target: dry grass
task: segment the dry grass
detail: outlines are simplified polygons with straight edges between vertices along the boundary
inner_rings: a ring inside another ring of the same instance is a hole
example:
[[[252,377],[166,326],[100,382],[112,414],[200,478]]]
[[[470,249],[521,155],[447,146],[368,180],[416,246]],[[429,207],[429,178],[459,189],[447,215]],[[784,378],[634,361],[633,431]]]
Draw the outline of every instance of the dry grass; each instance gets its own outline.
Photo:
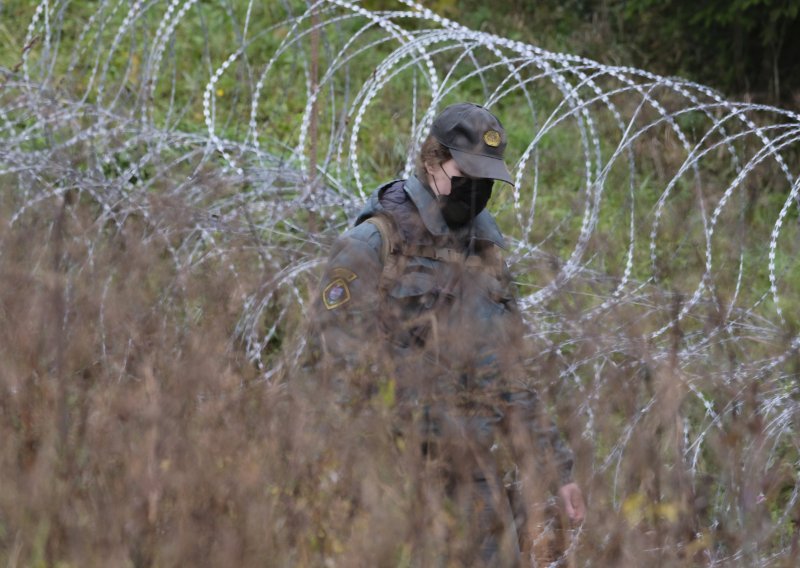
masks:
[[[55,197],[3,233],[3,254],[0,258],[1,372],[0,393],[0,561],[9,566],[335,565],[339,566],[472,565],[475,557],[469,518],[448,496],[438,463],[423,458],[413,433],[398,439],[394,401],[378,396],[341,406],[311,371],[296,370],[291,377],[265,383],[232,337],[241,313],[237,288],[255,288],[267,278],[244,246],[230,258],[239,268],[237,285],[232,287],[226,263],[210,263],[183,275],[165,260],[165,240],[145,237],[146,227],[134,219],[115,230],[93,226],[91,203]],[[717,409],[737,400],[742,406],[710,432],[697,473],[691,476],[684,456],[683,418],[699,422],[686,378],[669,362],[649,362],[643,345],[638,366],[608,366],[595,390],[554,381],[563,364],[544,350],[532,359],[544,398],[550,402],[577,454],[577,477],[586,491],[591,511],[568,554],[572,565],[641,566],[655,561],[661,566],[707,565],[714,555],[725,565],[748,565],[771,549],[793,552],[770,565],[793,565],[797,558],[796,515],[776,526],[774,516],[794,483],[791,448],[768,448],[757,382],[725,390],[709,378]],[[579,361],[603,348],[602,329],[589,331],[572,358]],[[541,561],[563,537],[551,531],[528,535]],[[190,216],[167,213],[148,222],[180,232],[190,227]],[[545,507],[549,481],[529,478],[526,493]],[[623,436],[619,465],[602,466]],[[536,532],[548,518],[534,515],[529,526]],[[587,403],[595,411],[587,438]],[[767,453],[774,463],[762,468]]]
[[[270,94],[258,105],[262,154],[244,138],[250,85],[238,74],[217,85],[217,127],[242,174],[212,148],[201,99],[209,69],[221,64],[237,46],[225,24],[209,35],[205,21],[180,29],[159,76],[149,76],[155,26],[172,20],[163,3],[145,3],[153,23],[131,19],[140,51],[107,50],[130,5],[99,21],[100,57],[114,71],[91,88],[86,69],[61,80],[68,61],[58,60],[53,76],[44,40],[30,54],[36,84],[11,72],[1,88],[0,203],[0,566],[467,566],[477,564],[474,518],[448,488],[448,476],[466,466],[449,456],[425,457],[421,440],[389,388],[343,403],[301,354],[314,275],[325,250],[318,247],[344,226],[343,210],[353,214],[355,192],[346,154],[325,179],[337,186],[306,199],[294,148],[306,97],[301,48],[264,87]],[[702,163],[704,203],[687,176],[665,204],[652,263],[647,245],[659,197],[690,151],[663,127],[630,146],[637,158],[635,252],[630,280],[612,297],[623,273],[628,240],[627,162],[611,171],[597,227],[575,273],[558,280],[578,236],[586,201],[581,143],[570,123],[542,143],[540,203],[533,232],[522,237],[512,267],[519,274],[528,329],[528,374],[576,454],[576,475],[590,508],[582,527],[568,527],[553,508],[552,485],[547,460],[531,446],[507,462],[544,464],[521,475],[529,516],[522,539],[536,566],[558,557],[570,566],[795,566],[800,558],[798,354],[787,347],[796,340],[797,226],[787,216],[775,268],[786,319],[777,316],[769,292],[769,236],[789,189],[772,160],[757,168],[716,225],[713,270],[695,304],[678,318],[705,271],[706,237],[699,206],[713,208],[737,172],[723,147]],[[383,179],[403,164],[409,115],[422,116],[429,92],[412,103],[395,85],[366,115],[358,155],[367,176]],[[354,60],[340,79],[356,92],[388,54],[365,48],[366,61]],[[279,28],[249,46],[253,69],[261,69],[288,28]],[[94,32],[79,41],[64,33],[62,52],[93,60]],[[615,145],[620,131],[600,104],[597,146]],[[97,8],[72,1],[66,29],[82,24]],[[529,111],[520,98],[503,104],[509,125]],[[230,23],[225,4],[196,3],[220,22]],[[743,164],[765,145],[757,140],[737,148]],[[528,144],[534,133],[521,118],[515,150]],[[626,120],[640,111],[640,96],[618,105]],[[701,118],[684,129],[697,139],[712,125]],[[351,132],[342,113],[343,129],[331,147],[344,148]],[[544,285],[556,281],[555,292],[540,301],[531,300]],[[273,4],[253,5],[271,12],[253,20],[268,30]],[[667,108],[684,108],[687,98],[662,96]],[[500,226],[516,227],[508,199]],[[376,147],[391,140],[394,154],[375,158]],[[196,76],[182,77],[183,62],[197,60]],[[156,101],[139,88],[159,78]],[[355,377],[386,388],[389,377]],[[346,31],[330,45],[333,52],[351,39]],[[23,45],[8,64],[19,70]],[[740,257],[745,267],[740,293],[737,277]]]

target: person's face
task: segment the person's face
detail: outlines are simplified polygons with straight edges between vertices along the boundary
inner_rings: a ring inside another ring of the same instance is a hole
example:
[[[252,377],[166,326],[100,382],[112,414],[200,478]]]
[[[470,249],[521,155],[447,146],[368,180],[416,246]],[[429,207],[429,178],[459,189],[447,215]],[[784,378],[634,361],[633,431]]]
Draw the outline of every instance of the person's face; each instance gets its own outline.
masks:
[[[454,159],[452,158],[440,164],[427,165],[426,169],[428,177],[428,185],[439,195],[449,195],[452,189],[451,182],[451,178],[457,176],[465,176],[458,167]]]

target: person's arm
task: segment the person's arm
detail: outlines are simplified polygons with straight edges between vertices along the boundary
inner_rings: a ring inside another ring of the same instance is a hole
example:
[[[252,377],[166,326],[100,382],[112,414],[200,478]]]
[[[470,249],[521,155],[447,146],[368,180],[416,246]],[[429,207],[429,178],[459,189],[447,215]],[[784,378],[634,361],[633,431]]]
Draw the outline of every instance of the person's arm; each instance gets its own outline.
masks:
[[[319,349],[328,363],[336,367],[345,365],[353,369],[368,359],[364,357],[374,352],[377,345],[378,322],[380,303],[379,284],[383,267],[380,258],[381,234],[372,223],[363,223],[341,235],[334,244],[314,299],[313,324]]]
[[[531,451],[536,452],[536,460],[544,469],[545,473],[550,472],[550,476],[557,478],[557,493],[566,516],[573,522],[581,522],[585,516],[586,508],[581,489],[573,479],[572,474],[574,455],[563,439],[559,430],[543,408],[536,391],[531,388],[524,388],[507,395],[511,407],[512,425],[525,433],[521,436],[512,434],[512,438],[522,438],[523,442],[517,444],[516,453],[521,454],[522,459],[530,464],[531,460],[526,460],[524,454]],[[515,320],[518,338],[522,333],[522,321],[517,306],[510,272],[504,262],[503,267],[503,281],[508,290],[509,300],[505,307]],[[519,368],[520,375],[527,374]]]
[[[581,489],[572,477],[573,454],[564,441],[559,430],[543,409],[536,392],[531,389],[525,389],[507,395],[512,438],[518,466],[524,469],[529,467],[528,474],[522,477],[539,484],[543,480],[551,480],[551,490],[556,489],[563,511],[572,522],[581,522],[585,515],[586,509]]]

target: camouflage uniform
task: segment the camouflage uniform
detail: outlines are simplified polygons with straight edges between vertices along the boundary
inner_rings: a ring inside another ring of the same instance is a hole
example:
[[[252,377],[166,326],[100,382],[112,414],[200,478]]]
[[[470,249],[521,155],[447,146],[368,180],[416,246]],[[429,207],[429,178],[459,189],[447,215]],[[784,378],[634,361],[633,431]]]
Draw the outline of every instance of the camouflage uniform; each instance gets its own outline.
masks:
[[[498,463],[497,450],[501,436],[508,434],[511,421],[524,426],[528,440],[538,454],[546,455],[559,474],[557,481],[565,484],[571,476],[572,456],[549,420],[540,413],[537,398],[519,362],[522,325],[509,272],[499,251],[506,245],[492,216],[484,210],[462,229],[451,230],[444,220],[432,191],[416,177],[387,184],[373,194],[353,227],[336,241],[323,277],[315,318],[322,350],[329,365],[329,376],[354,390],[370,391],[369,377],[390,377],[396,382],[399,405],[422,413],[421,427],[429,433],[428,442],[440,445],[440,451],[466,459],[455,477],[473,487],[472,503],[483,500],[481,525],[504,527],[484,540],[481,553],[487,560],[510,557],[508,535],[513,526],[507,501],[488,505],[490,493],[505,492],[501,478],[509,464]],[[348,382],[358,368],[366,384],[354,385]]]

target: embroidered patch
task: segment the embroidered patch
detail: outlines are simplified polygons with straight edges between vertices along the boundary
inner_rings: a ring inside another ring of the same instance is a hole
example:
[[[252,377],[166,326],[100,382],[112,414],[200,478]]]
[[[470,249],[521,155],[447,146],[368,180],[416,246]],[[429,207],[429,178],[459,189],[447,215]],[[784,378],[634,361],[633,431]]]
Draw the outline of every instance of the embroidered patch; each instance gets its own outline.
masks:
[[[351,298],[349,288],[346,282],[340,278],[336,278],[327,285],[323,291],[323,301],[327,309],[330,310],[337,308],[347,303]]]
[[[498,147],[501,142],[501,137],[500,133],[494,130],[489,130],[484,133],[483,138],[486,144],[491,147]]]
[[[347,282],[351,282],[357,278],[357,275],[349,269],[341,267],[337,267],[331,270],[331,278],[341,278]]]
[[[330,310],[340,307],[350,301],[351,295],[348,284],[357,278],[356,274],[348,269],[340,267],[336,267],[331,272],[332,279],[322,292],[322,298],[326,308]]]

